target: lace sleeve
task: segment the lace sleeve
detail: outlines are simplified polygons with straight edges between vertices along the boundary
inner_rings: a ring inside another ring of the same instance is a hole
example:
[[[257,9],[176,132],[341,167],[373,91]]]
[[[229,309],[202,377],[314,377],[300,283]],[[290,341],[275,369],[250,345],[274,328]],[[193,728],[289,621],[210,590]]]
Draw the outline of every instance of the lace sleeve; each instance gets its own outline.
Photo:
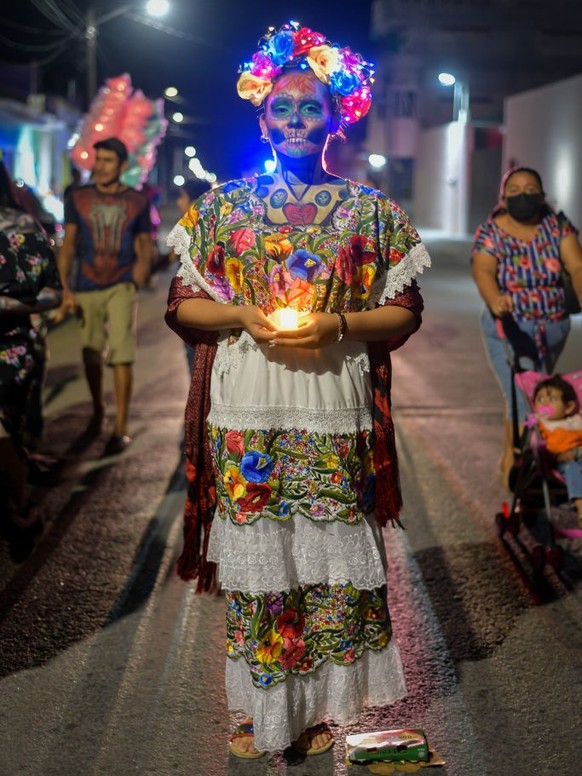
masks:
[[[415,278],[431,265],[431,260],[427,250],[408,217],[395,202],[383,197],[378,199],[379,249],[381,257],[380,270],[372,288],[369,299],[369,307],[386,304],[389,300],[393,300],[411,286]]]

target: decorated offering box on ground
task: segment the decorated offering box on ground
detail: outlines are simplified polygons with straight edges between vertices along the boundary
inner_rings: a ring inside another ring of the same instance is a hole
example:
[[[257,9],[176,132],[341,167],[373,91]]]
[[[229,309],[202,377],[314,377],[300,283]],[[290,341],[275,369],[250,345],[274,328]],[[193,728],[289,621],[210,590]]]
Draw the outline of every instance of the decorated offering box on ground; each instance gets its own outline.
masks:
[[[391,763],[404,762],[426,763],[429,759],[429,746],[423,729],[406,728],[393,730],[382,731],[346,736],[347,759],[349,763],[365,765],[376,762],[387,762]]]

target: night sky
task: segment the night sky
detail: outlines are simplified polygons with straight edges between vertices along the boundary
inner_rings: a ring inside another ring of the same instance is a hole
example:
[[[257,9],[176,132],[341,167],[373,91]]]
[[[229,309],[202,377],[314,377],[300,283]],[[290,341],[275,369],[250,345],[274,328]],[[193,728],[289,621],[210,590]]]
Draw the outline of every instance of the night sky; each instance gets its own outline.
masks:
[[[332,42],[349,46],[374,62],[374,52],[369,41],[370,3],[366,0],[347,7],[336,0],[317,2],[270,2],[255,0],[244,3],[233,0],[171,0],[171,10],[161,23],[185,35],[184,39],[121,16],[104,23],[99,28],[98,55],[98,81],[101,86],[105,78],[129,72],[134,88],[141,88],[149,98],[161,97],[166,86],[175,85],[184,97],[184,105],[175,105],[188,119],[180,129],[185,133],[184,145],[195,144],[204,167],[215,172],[222,181],[238,175],[266,154],[261,143],[253,105],[238,99],[235,88],[238,66],[256,51],[258,40],[270,25],[278,27],[287,20],[293,19],[324,34]],[[66,84],[71,78],[76,81],[79,95],[85,90],[85,47],[82,39],[71,39],[66,51],[41,69],[41,90],[66,93]],[[38,10],[42,0],[27,0],[17,8],[3,10],[0,16],[20,24],[46,28],[45,41],[51,41],[57,27]],[[30,44],[44,39],[14,27],[3,26],[3,35]],[[29,56],[0,43],[0,57],[5,61],[22,61]],[[109,0],[96,0],[93,4],[97,18],[123,5]],[[45,0],[65,10],[72,5],[72,0]],[[83,12],[89,2],[75,2],[74,6]]]

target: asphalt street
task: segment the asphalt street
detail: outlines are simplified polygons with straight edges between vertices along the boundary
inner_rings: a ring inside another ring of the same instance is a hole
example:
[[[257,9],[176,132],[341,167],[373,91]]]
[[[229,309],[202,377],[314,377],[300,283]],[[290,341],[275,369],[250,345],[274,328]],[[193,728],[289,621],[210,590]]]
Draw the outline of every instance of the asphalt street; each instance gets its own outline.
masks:
[[[470,241],[424,232],[434,265],[420,281],[427,306],[422,330],[394,356],[394,404],[404,498],[404,530],[385,530],[391,613],[406,672],[409,696],[388,709],[370,709],[349,727],[334,727],[337,744],[327,755],[303,761],[287,753],[246,762],[229,756],[226,742],[235,720],[226,710],[224,687],[224,600],[219,596],[198,596],[175,576],[174,565],[180,549],[184,478],[180,447],[183,410],[188,382],[184,347],[162,321],[171,270],[159,274],[156,288],[140,293],[135,394],[131,411],[132,445],[120,457],[103,455],[112,424],[111,383],[108,387],[108,424],[102,436],[87,443],[81,436],[91,408],[80,365],[77,325],[73,319],[52,330],[47,384],[45,449],[64,462],[55,483],[32,490],[46,523],[27,557],[16,557],[6,542],[0,542],[0,776],[205,776],[278,774],[344,776],[353,772],[343,763],[345,734],[412,725],[424,728],[430,743],[447,761],[434,776],[579,776],[578,744],[582,693],[582,547],[564,543],[564,569],[534,574],[528,554],[530,535],[499,540],[493,519],[507,495],[495,475],[501,440],[502,408],[499,393],[484,356],[478,325],[480,302],[469,274]],[[581,367],[582,319],[578,315],[558,369],[568,371]]]

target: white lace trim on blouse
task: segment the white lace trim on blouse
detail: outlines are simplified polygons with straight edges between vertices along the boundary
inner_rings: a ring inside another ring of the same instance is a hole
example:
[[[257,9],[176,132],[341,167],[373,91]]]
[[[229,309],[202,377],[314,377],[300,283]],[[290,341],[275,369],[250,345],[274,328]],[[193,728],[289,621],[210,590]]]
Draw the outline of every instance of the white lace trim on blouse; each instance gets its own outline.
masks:
[[[276,406],[242,406],[218,405],[214,402],[208,416],[208,422],[213,426],[240,431],[273,429],[306,431],[319,434],[349,434],[372,429],[372,417],[369,407],[342,409],[340,413],[337,409],[313,409],[304,407]]]
[[[244,658],[226,660],[226,683],[228,707],[233,711],[240,711],[253,719],[256,749],[267,751],[283,750],[296,740],[305,729],[328,718],[339,724],[354,722],[366,706],[385,706],[405,697],[407,693],[401,659],[396,643],[392,639],[387,647],[377,652],[368,650],[352,665],[343,667],[328,662],[311,674],[300,676],[291,675],[283,682],[266,690],[253,686],[250,672]]]
[[[410,285],[412,280],[426,268],[431,266],[431,259],[426,248],[423,243],[419,243],[396,265],[387,272],[380,282],[373,285],[369,299],[369,307],[373,308],[378,304],[384,304],[388,299],[392,299]]]
[[[288,591],[299,586],[322,583],[331,584],[346,584],[350,582],[358,589],[373,589],[386,584],[386,560],[381,532],[373,516],[368,516],[355,526],[340,522],[315,522],[297,514],[291,519],[281,522],[265,518],[252,525],[236,525],[228,518],[215,517],[210,534],[208,558],[219,564],[219,578],[223,588],[230,590],[238,590],[253,594]]]
[[[195,267],[190,256],[190,250],[191,240],[190,236],[184,227],[178,223],[173,228],[170,232],[166,240],[167,246],[174,249],[180,260],[180,266],[177,271],[176,275],[181,278],[185,285],[189,286],[195,291],[203,290],[208,294],[210,298],[224,304],[224,300],[216,291],[200,274]]]

